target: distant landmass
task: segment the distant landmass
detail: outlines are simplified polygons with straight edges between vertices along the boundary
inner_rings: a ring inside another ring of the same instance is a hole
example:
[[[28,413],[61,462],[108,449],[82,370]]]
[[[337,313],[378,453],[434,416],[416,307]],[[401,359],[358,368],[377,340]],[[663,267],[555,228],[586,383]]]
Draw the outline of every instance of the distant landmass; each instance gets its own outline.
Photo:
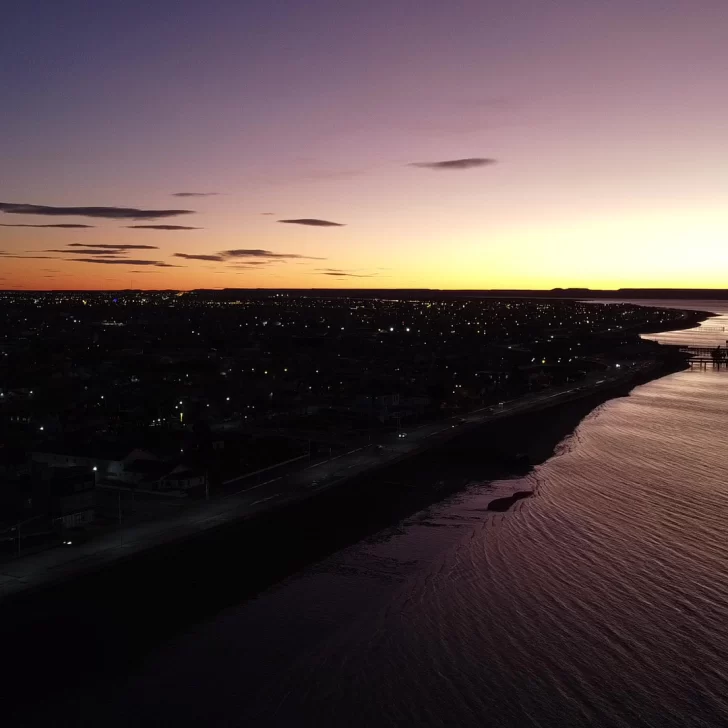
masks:
[[[603,299],[624,300],[647,299],[700,300],[728,300],[728,289],[662,288],[623,288],[610,290],[583,288],[557,288],[547,289],[437,289],[419,288],[415,289],[377,288],[356,289],[306,288],[245,288],[199,289],[183,292],[171,289],[142,289],[150,293],[162,293],[199,296],[232,300],[239,298],[250,298],[268,295],[287,295],[334,298],[354,297],[358,298],[441,299],[466,298],[535,298],[558,299]],[[108,293],[122,294],[139,293],[141,289],[125,289],[89,290],[79,289],[74,291],[65,290],[65,294],[81,293],[90,295]],[[53,293],[47,290],[18,290],[6,289],[8,293],[16,294]]]
[[[257,296],[267,293],[277,294],[301,295],[315,297],[350,297],[371,298],[395,296],[399,298],[469,298],[473,297],[496,298],[554,298],[577,299],[664,299],[687,300],[728,300],[728,289],[660,288],[623,288],[612,290],[581,288],[555,288],[547,290],[531,289],[461,289],[329,289],[323,288],[301,289],[259,289],[227,288],[190,291],[191,294],[220,296],[227,298]]]

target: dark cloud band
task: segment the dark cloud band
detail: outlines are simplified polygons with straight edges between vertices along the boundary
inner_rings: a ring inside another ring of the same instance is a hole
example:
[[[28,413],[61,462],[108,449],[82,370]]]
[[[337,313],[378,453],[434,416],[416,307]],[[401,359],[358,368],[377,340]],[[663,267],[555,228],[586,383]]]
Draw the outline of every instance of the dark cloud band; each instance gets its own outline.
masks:
[[[299,219],[287,219],[277,220],[281,223],[301,225],[305,226],[324,227],[332,227],[345,226],[343,224],[321,219],[311,218],[303,218]]]
[[[69,255],[77,255],[81,254],[86,255],[98,255],[112,257],[120,257],[125,255],[125,251],[120,251],[105,249],[84,248],[83,250],[55,249],[47,249],[40,252],[53,253],[57,253]]]
[[[0,252],[0,257],[6,258],[23,259],[31,259],[54,260],[59,260],[58,256],[47,256],[25,255],[20,255],[2,252]]]
[[[5,227],[41,228],[53,228],[76,229],[91,228],[96,227],[91,225],[77,224],[16,224],[0,223],[0,226]]]
[[[222,255],[208,254],[195,254],[175,253],[174,256],[175,257],[191,260],[210,261],[224,261],[225,259]]]
[[[278,253],[263,249],[230,249],[212,253],[173,253],[174,257],[190,260],[196,260],[214,262],[227,262],[232,265],[264,265],[276,262],[283,262],[289,259],[316,260],[325,260],[325,258],[314,257],[291,253]]]
[[[109,265],[127,265],[142,266],[165,267],[182,267],[160,261],[134,259],[120,258],[75,258],[70,261],[73,262],[78,262],[93,263]]]
[[[158,249],[158,246],[139,244],[96,244],[72,243],[66,247],[71,247],[99,249],[105,249],[110,251],[117,250],[147,250]]]
[[[359,274],[351,273],[340,271],[328,271],[322,273],[323,275],[343,278],[347,277],[364,278],[369,277],[373,277],[373,274]]]
[[[80,216],[96,218],[148,220],[170,217],[194,213],[194,211],[173,209],[161,210],[148,210],[135,208],[113,207],[62,207],[38,205],[22,203],[6,203],[0,202],[0,211],[11,214],[55,216]]]
[[[231,258],[235,259],[244,258],[288,259],[297,259],[324,260],[325,258],[314,257],[297,254],[274,253],[272,251],[260,249],[234,249],[230,250],[221,251],[220,255],[226,258]]]

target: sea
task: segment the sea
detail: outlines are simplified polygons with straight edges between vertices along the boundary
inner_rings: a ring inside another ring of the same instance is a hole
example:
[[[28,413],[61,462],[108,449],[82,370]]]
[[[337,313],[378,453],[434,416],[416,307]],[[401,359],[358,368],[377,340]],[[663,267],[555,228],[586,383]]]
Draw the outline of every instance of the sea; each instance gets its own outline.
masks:
[[[676,728],[728,726],[728,372],[710,367],[665,376],[597,407],[558,447],[553,456],[526,476],[491,483],[479,476],[477,464],[452,468],[463,487],[457,494],[303,570],[256,597],[196,624],[147,655],[132,673],[105,694],[97,725],[171,726],[476,727],[563,728],[567,726]],[[718,313],[696,329],[650,336],[666,343],[724,345],[728,335],[728,302],[656,302],[652,304]],[[534,493],[503,514],[487,511],[489,501],[525,489]],[[245,579],[245,554],[231,564],[231,578]]]

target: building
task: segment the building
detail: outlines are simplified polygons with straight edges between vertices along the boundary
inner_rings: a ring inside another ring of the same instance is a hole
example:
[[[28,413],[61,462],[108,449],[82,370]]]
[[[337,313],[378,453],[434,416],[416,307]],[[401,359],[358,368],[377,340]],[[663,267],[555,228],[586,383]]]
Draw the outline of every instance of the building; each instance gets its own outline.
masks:
[[[84,466],[71,466],[67,467],[51,467],[46,469],[41,476],[48,485],[50,512],[54,525],[66,528],[83,526],[93,522],[95,515],[95,484],[93,474]]]

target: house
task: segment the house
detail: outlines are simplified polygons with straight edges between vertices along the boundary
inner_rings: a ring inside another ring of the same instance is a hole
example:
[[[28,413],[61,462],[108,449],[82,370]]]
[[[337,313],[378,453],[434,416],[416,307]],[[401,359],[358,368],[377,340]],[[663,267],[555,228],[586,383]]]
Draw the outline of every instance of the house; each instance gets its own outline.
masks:
[[[30,468],[27,458],[22,450],[0,446],[0,477],[3,480],[17,476],[23,476],[29,474]]]
[[[433,405],[433,401],[431,397],[422,395],[410,395],[404,396],[400,399],[401,408],[400,412],[402,416],[423,416]]]
[[[398,415],[400,400],[400,394],[391,393],[393,394],[373,395],[363,395],[356,397],[351,408],[354,412],[371,417],[374,417],[383,422]]]
[[[107,478],[122,479],[126,464],[142,459],[155,460],[155,456],[145,450],[118,443],[108,442],[92,442],[46,444],[42,450],[33,451],[31,457],[33,462],[55,467],[83,466],[90,472],[95,473],[97,479]]]
[[[204,487],[207,482],[207,476],[204,471],[196,469],[180,464],[174,468],[164,476],[160,478],[158,486],[160,490],[186,490],[196,487]]]
[[[193,469],[186,465],[141,458],[124,462],[123,472],[117,480],[134,487],[147,490],[183,490],[206,485],[207,479],[205,472]]]
[[[49,493],[50,511],[53,522],[66,528],[82,526],[91,523],[95,517],[95,485],[93,475],[85,466],[70,466],[68,467],[49,467],[44,474],[44,479],[49,483]]]
[[[43,511],[36,508],[38,499],[34,497],[33,481],[28,473],[0,476],[0,535],[19,522],[38,515]]]
[[[144,458],[137,458],[131,459],[131,457],[122,462],[123,468],[117,479],[125,483],[142,488],[152,489],[156,488],[161,477],[170,471],[170,465],[161,461]]]

